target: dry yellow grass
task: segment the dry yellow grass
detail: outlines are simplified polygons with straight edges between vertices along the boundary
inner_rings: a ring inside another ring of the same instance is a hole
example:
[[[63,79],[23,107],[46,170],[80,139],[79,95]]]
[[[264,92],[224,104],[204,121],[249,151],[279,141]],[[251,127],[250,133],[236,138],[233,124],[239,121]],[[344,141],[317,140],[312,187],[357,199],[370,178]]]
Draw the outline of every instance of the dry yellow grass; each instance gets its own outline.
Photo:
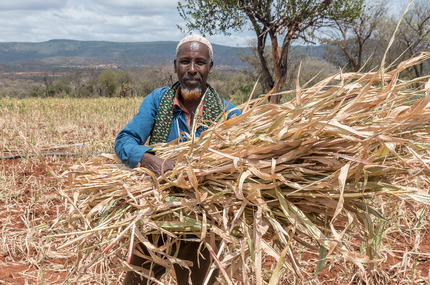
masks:
[[[0,98],[0,157],[21,155],[26,157],[19,159],[0,159],[0,284],[62,284],[76,259],[76,251],[72,249],[58,250],[59,245],[63,243],[63,239],[51,239],[47,236],[62,230],[54,226],[56,219],[63,217],[65,204],[58,194],[59,183],[50,172],[50,169],[60,172],[64,171],[64,165],[76,163],[81,159],[85,161],[91,156],[90,152],[112,151],[113,141],[117,133],[135,113],[140,103],[140,98],[121,99],[117,98],[113,99],[100,98],[94,99],[82,99],[30,98],[24,99]],[[82,284],[117,284],[122,272],[113,266],[105,269],[102,276],[94,272],[82,280]],[[73,153],[77,155],[66,157],[55,156],[49,157],[42,157],[37,154],[48,152],[64,152]]]
[[[117,256],[123,262],[130,253],[129,246],[136,241],[142,242],[150,249],[152,260],[169,267],[174,263],[186,264],[168,251],[169,246],[158,248],[149,242],[148,235],[162,232],[168,237],[166,245],[176,242],[187,234],[193,234],[209,248],[213,248],[215,239],[222,239],[221,248],[216,249],[216,265],[222,270],[221,281],[228,284],[239,282],[246,284],[276,284],[289,281],[310,282],[313,273],[323,271],[326,264],[335,261],[346,264],[344,274],[360,282],[385,284],[390,278],[389,270],[381,268],[381,262],[393,253],[387,234],[388,229],[396,228],[409,233],[422,229],[430,200],[428,193],[430,169],[429,147],[430,143],[430,85],[427,77],[405,82],[398,79],[401,71],[430,57],[430,53],[424,53],[384,73],[384,85],[379,72],[362,74],[356,73],[336,75],[306,89],[298,86],[295,100],[283,105],[266,105],[257,100],[241,106],[243,115],[228,121],[223,121],[209,129],[203,136],[178,145],[174,142],[155,147],[160,156],[178,160],[175,169],[157,180],[150,171],[140,168],[131,170],[105,157],[98,157],[83,164],[73,166],[63,174],[67,187],[60,192],[67,200],[70,216],[63,218],[63,228],[70,227],[69,231],[54,237],[71,237],[61,248],[76,245],[87,256],[74,268],[84,274],[93,266],[109,257]],[[384,208],[392,203],[414,205],[420,209],[413,217],[407,215],[405,210],[395,209],[406,216],[400,219]],[[305,252],[319,255],[312,264],[313,271],[299,263],[300,255]],[[276,266],[268,273],[263,270],[266,256],[274,258]],[[82,276],[73,271],[69,277],[77,281]],[[417,241],[424,236],[422,232],[414,232]],[[417,246],[413,254],[423,257]]]

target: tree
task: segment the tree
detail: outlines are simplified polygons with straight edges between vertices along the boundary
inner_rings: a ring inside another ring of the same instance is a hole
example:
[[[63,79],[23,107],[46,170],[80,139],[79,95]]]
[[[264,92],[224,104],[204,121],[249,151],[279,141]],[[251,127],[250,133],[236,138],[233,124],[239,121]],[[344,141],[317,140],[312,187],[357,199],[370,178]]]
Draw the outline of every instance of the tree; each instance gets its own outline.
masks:
[[[135,75],[136,76],[135,81],[139,83],[134,86],[134,93],[140,96],[145,96],[151,93],[152,91],[160,86],[172,85],[174,83],[175,75],[174,71],[173,64],[167,64],[169,65],[158,66],[154,66],[146,67],[137,71]]]
[[[287,90],[291,90],[296,88],[297,80],[298,78],[300,86],[302,86],[310,81],[310,84],[315,83],[337,72],[336,67],[328,62],[311,56],[312,52],[307,47],[299,46],[291,46],[288,58],[288,66],[287,79],[284,88]],[[253,41],[250,45],[250,49],[253,53],[245,53],[241,54],[241,60],[247,62],[251,67],[256,75],[253,79],[254,82],[262,75],[261,64],[259,63],[256,45]],[[273,64],[273,59],[270,53],[266,50],[265,55],[266,59],[269,64]],[[287,96],[285,98],[288,102],[292,97]]]
[[[231,30],[240,31],[247,27],[255,31],[257,42],[257,51],[263,74],[263,86],[266,91],[273,89],[274,94],[281,91],[287,78],[289,50],[292,42],[296,40],[301,40],[305,42],[312,42],[315,30],[325,26],[337,19],[353,19],[359,16],[363,0],[230,0],[186,0],[182,3],[178,3],[178,10],[180,14],[187,22],[186,26],[190,30],[197,30],[204,34],[212,35],[219,32],[228,35]],[[268,40],[271,47],[271,54],[273,58],[273,69],[269,68],[265,53],[267,41]],[[280,95],[270,97],[270,103],[280,103]]]
[[[100,74],[98,78],[97,86],[99,91],[99,96],[113,97],[117,94],[116,93],[118,85],[118,75],[112,70],[103,70]]]
[[[383,0],[379,2],[366,3],[363,5],[362,12],[358,18],[352,20],[346,19],[338,19],[334,21],[334,26],[326,32],[326,36],[321,38],[321,42],[324,46],[325,51],[324,58],[334,64],[342,67],[346,65],[349,70],[356,72],[360,70],[363,66],[364,62],[372,56],[373,50],[369,48],[373,42],[373,36],[383,21],[387,10],[387,0]]]
[[[419,0],[414,3],[410,10],[406,14],[397,34],[397,43],[405,53],[405,57],[410,58],[421,52],[430,50],[430,2],[427,0]],[[420,77],[424,75],[425,62],[421,63],[421,64],[413,66],[409,71],[412,77]]]
[[[54,74],[50,75],[49,76],[48,72],[44,72],[43,75],[43,82],[45,86],[45,93],[46,97],[50,97],[53,90],[51,88],[53,84],[54,79]]]
[[[118,83],[120,87],[119,93],[119,97],[123,97],[132,96],[133,91],[133,87],[132,76],[131,72],[126,70],[120,70],[122,71],[118,71]]]

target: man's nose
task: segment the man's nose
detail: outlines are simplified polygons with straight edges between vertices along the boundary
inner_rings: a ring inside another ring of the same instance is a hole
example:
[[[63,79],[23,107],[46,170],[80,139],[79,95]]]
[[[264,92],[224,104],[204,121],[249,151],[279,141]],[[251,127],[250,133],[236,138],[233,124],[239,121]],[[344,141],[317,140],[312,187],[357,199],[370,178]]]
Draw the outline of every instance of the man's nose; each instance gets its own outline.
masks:
[[[197,72],[196,68],[196,64],[193,62],[191,62],[189,66],[188,72],[192,74],[195,74]]]

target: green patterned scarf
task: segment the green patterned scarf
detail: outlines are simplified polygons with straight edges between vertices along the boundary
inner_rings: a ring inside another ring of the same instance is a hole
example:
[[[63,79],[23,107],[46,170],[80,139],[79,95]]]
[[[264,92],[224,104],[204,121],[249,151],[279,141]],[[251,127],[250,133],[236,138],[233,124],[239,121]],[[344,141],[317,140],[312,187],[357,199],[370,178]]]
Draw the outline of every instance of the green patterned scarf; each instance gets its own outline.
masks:
[[[167,141],[171,129],[175,108],[173,103],[176,91],[179,86],[179,82],[176,82],[163,96],[160,102],[155,122],[149,142],[150,146],[156,143],[163,143]],[[219,116],[224,110],[223,101],[216,91],[208,84],[203,104],[203,121],[206,127],[210,126],[217,120]]]

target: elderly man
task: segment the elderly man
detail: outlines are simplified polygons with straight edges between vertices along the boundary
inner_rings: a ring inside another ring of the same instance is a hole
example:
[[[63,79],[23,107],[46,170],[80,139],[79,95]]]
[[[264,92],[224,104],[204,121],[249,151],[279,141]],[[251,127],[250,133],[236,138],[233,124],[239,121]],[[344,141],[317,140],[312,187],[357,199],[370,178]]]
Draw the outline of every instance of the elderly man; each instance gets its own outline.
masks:
[[[165,87],[155,90],[144,98],[138,112],[118,135],[115,142],[115,150],[117,155],[124,163],[133,168],[139,165],[151,170],[158,176],[167,171],[173,169],[175,162],[170,160],[164,160],[154,155],[151,151],[151,147],[144,145],[149,137],[149,145],[161,142],[168,142],[179,138],[179,142],[186,139],[186,133],[190,134],[195,115],[202,119],[205,126],[199,125],[196,129],[196,136],[200,136],[205,127],[216,121],[222,112],[232,110],[228,113],[228,118],[241,113],[236,109],[230,110],[236,107],[220,97],[217,93],[207,82],[208,76],[213,70],[213,51],[212,46],[206,38],[196,35],[189,35],[179,42],[176,51],[176,58],[174,62],[174,70],[178,77],[178,81],[170,87]],[[207,272],[211,264],[209,251],[204,246],[200,247],[200,243],[188,241],[179,244],[178,258],[194,262],[191,268],[191,279],[194,284],[203,284]],[[124,284],[147,284],[147,280],[131,271],[126,274]],[[179,284],[188,284],[189,270],[175,265],[175,272]],[[144,258],[134,255],[131,264],[149,269],[149,265]],[[152,267],[153,276],[157,279],[161,278],[165,271],[164,267],[156,265]],[[204,99],[201,110],[197,108],[204,94]],[[142,251],[146,251],[140,243],[137,247]],[[214,284],[215,278],[212,278],[210,284]]]

